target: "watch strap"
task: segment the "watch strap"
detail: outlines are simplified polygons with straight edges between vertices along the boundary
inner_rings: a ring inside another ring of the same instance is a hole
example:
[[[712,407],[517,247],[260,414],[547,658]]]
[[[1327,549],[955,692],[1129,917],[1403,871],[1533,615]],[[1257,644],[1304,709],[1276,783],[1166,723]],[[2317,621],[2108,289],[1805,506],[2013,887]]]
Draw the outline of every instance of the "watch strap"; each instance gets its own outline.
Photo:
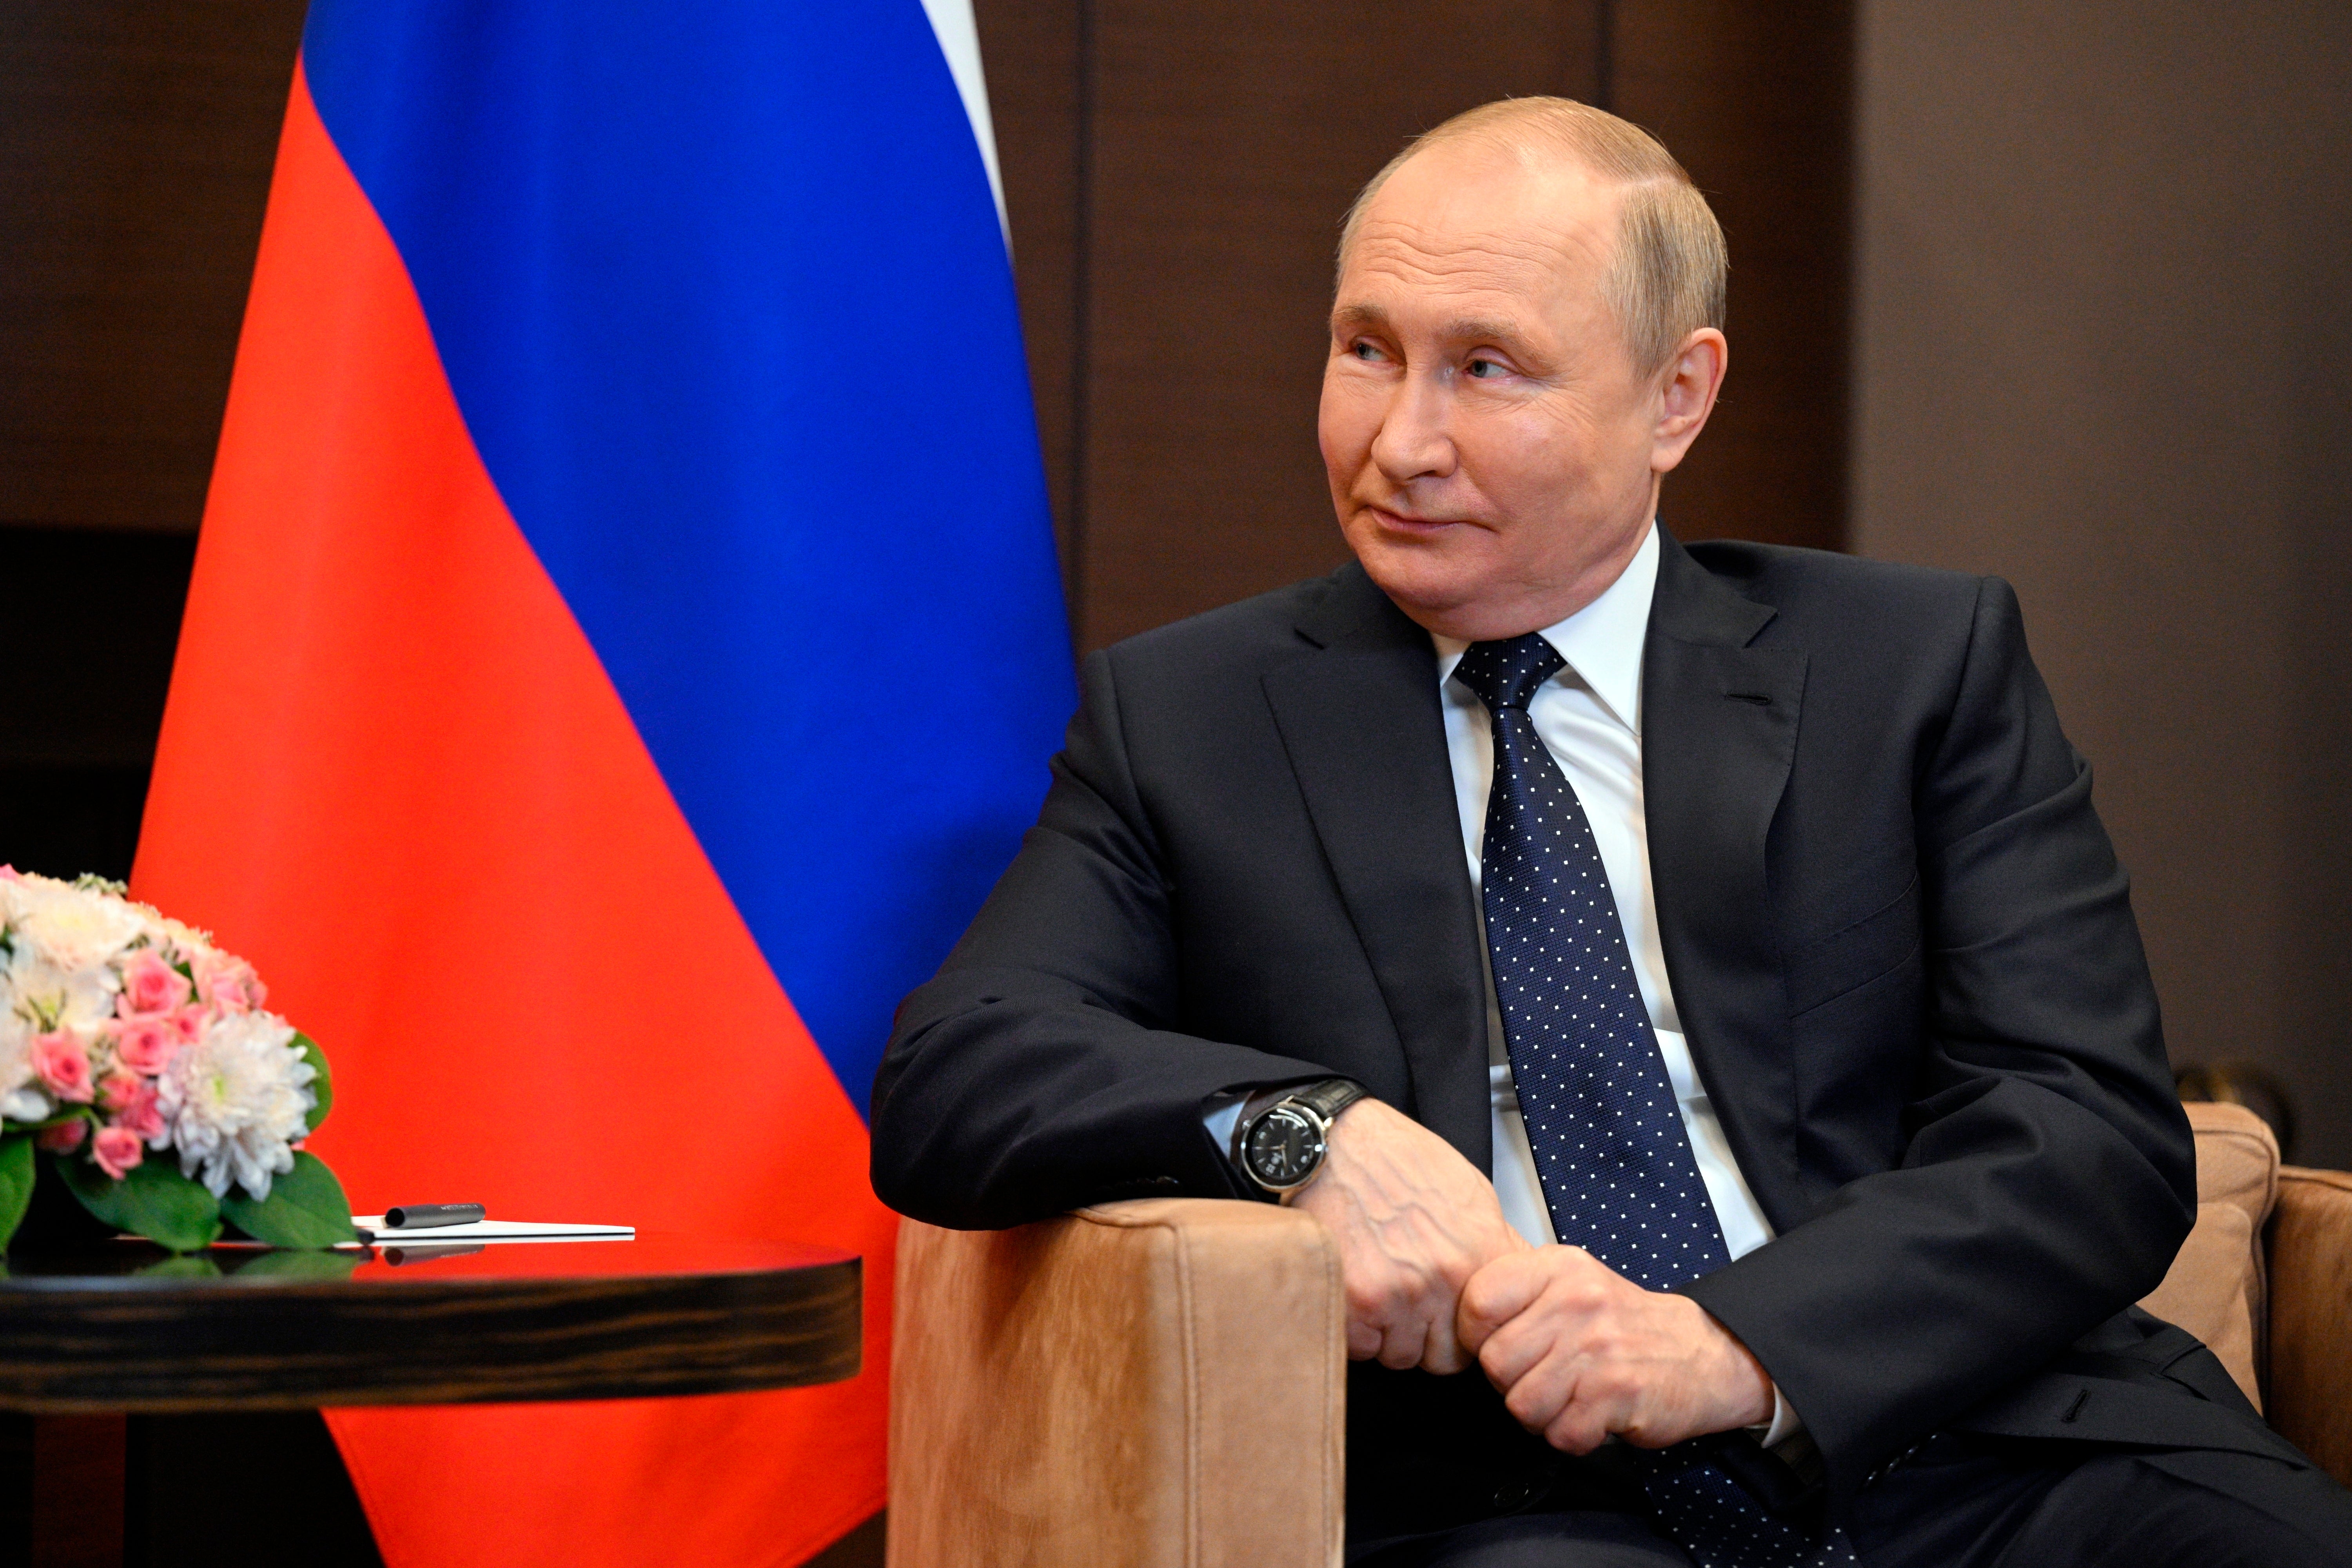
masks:
[[[1370,1095],[1368,1089],[1355,1079],[1342,1078],[1332,1078],[1295,1089],[1284,1098],[1313,1110],[1328,1124],[1350,1104]]]

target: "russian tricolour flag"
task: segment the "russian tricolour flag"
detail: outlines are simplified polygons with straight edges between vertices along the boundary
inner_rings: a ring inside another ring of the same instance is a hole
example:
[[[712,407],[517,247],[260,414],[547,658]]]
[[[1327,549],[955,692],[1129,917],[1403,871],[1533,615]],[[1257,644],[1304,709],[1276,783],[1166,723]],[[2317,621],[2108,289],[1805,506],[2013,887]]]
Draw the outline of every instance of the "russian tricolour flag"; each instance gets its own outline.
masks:
[[[439,0],[431,5],[317,0],[288,115],[137,865],[137,889],[256,960],[283,1007],[333,1054],[339,1110],[319,1142],[361,1205],[460,1197],[507,1214],[838,1244],[866,1258],[867,1371],[833,1388],[683,1401],[335,1412],[331,1418],[391,1565],[797,1563],[881,1506],[891,1219],[866,1185],[866,1094],[897,997],[937,963],[1015,847],[1074,691],[968,0]]]

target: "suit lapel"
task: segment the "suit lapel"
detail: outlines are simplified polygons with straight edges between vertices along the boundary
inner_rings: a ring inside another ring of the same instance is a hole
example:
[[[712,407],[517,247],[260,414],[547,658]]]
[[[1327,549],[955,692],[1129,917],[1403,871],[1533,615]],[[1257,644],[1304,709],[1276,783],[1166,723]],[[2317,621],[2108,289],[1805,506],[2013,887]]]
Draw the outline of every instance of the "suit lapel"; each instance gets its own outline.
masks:
[[[1391,1017],[1411,1076],[1413,1103],[1406,1109],[1484,1170],[1491,1170],[1485,1004],[1473,900],[1446,748],[1433,650],[1427,635],[1396,609],[1355,564],[1334,575],[1331,589],[1297,628],[1319,651],[1277,668],[1264,678],[1264,688],[1317,835]]]
[[[1792,763],[1808,662],[1801,652],[1748,647],[1777,612],[1742,597],[1707,572],[1662,530],[1662,558],[1643,657],[1643,777],[1653,882],[1668,973],[1687,1042],[1740,1167],[1777,1228],[1787,1229],[1806,1213],[1800,1191],[1785,985],[1767,885],[1766,843]]]

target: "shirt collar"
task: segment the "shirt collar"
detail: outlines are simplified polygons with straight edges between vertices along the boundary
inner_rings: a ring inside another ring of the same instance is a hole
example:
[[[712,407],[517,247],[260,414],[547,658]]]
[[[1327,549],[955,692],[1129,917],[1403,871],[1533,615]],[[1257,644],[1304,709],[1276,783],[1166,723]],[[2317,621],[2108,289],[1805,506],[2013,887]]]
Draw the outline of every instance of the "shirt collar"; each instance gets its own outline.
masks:
[[[1654,521],[1639,549],[1620,576],[1591,604],[1539,633],[1608,710],[1637,737],[1641,732],[1640,693],[1643,654],[1660,559],[1660,533]],[[1449,679],[1469,643],[1433,633],[1441,687]]]

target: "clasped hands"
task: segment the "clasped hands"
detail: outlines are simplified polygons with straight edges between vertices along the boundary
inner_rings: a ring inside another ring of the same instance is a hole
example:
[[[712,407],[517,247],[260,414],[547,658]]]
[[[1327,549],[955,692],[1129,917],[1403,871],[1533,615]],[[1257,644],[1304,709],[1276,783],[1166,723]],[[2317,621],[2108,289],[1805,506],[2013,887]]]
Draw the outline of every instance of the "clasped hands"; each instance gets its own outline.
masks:
[[[1613,1434],[1640,1447],[1661,1448],[1689,1437],[1762,1423],[1773,1414],[1772,1383],[1748,1348],[1691,1299],[1641,1289],[1576,1247],[1531,1247],[1505,1220],[1491,1183],[1440,1137],[1383,1103],[1365,1099],[1346,1110],[1333,1127],[1323,1168],[1290,1202],[1325,1224],[1339,1244],[1349,1310],[1349,1356],[1446,1374],[1465,1371],[1475,1357],[1518,1421],[1559,1449],[1583,1455]]]

